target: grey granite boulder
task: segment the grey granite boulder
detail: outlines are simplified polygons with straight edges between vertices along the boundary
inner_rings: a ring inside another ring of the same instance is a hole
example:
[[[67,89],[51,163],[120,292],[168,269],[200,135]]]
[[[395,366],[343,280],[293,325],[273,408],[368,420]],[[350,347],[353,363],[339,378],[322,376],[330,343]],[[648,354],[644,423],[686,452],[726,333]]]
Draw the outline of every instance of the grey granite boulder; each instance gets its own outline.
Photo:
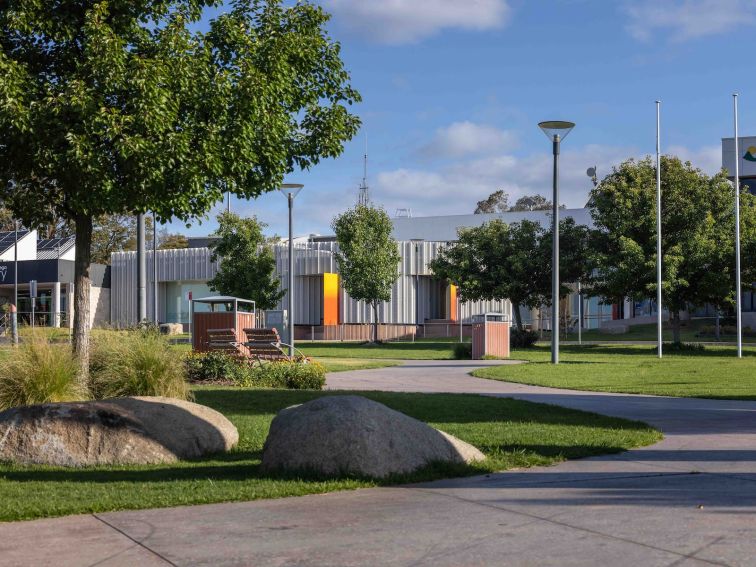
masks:
[[[274,418],[264,448],[262,463],[263,470],[314,471],[330,475],[346,474],[350,473],[380,478],[396,473],[409,473],[432,462],[466,463],[484,459],[484,455],[473,446],[417,420],[364,397],[350,395],[346,396],[324,396],[306,403],[284,409]]]
[[[26,464],[42,464],[77,467],[94,465],[147,464],[168,463],[231,449],[238,441],[238,433],[234,425],[220,413],[208,407],[182,400],[159,397],[130,397],[98,401],[55,403],[13,408],[0,413],[0,460]]]

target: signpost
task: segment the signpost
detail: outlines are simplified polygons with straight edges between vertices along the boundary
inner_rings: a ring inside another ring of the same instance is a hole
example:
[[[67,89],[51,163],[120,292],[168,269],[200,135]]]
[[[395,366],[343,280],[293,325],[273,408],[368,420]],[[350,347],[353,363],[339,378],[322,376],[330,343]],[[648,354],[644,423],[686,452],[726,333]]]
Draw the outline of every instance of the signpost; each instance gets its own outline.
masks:
[[[30,296],[31,308],[31,327],[34,328],[35,309],[35,305],[37,296],[37,280],[30,280],[29,283]]]

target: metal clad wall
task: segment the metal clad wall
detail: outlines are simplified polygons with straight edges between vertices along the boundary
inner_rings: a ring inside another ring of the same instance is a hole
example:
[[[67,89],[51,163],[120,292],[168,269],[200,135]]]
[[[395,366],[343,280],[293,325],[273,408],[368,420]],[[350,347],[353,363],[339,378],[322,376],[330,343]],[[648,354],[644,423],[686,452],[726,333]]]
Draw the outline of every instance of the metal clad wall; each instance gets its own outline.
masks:
[[[422,323],[431,316],[429,299],[432,287],[437,285],[428,266],[429,262],[436,257],[445,242],[417,242],[405,241],[398,244],[401,257],[398,278],[392,289],[391,301],[379,306],[379,322],[391,324],[411,324]],[[320,325],[322,319],[323,273],[339,273],[335,255],[339,245],[334,242],[315,242],[295,246],[296,300],[295,324],[304,325]],[[157,251],[159,282],[204,282],[213,277],[218,270],[218,263],[210,260],[211,252],[206,248]],[[121,252],[112,254],[111,287],[111,321],[113,325],[122,326],[136,323],[136,252]],[[342,323],[372,323],[372,310],[363,302],[354,301],[343,289],[339,292]],[[472,315],[487,312],[502,312],[511,316],[511,307],[508,301],[462,302],[462,319],[468,323]],[[287,290],[288,276],[288,246],[284,244],[273,247],[281,290]],[[147,294],[148,316],[152,318],[152,251],[147,253]],[[287,309],[287,299],[285,294],[276,309]],[[419,302],[416,302],[415,286],[419,287]]]

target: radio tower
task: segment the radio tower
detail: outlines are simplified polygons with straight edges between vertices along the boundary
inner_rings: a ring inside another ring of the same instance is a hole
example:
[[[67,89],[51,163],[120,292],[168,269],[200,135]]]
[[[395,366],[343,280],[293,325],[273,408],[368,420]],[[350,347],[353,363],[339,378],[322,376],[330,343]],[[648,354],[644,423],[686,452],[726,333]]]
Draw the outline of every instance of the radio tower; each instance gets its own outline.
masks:
[[[358,199],[357,204],[363,206],[370,206],[370,201],[369,188],[367,184],[367,163],[368,159],[367,148],[367,135],[365,141],[365,150],[363,166],[363,178],[359,190]]]

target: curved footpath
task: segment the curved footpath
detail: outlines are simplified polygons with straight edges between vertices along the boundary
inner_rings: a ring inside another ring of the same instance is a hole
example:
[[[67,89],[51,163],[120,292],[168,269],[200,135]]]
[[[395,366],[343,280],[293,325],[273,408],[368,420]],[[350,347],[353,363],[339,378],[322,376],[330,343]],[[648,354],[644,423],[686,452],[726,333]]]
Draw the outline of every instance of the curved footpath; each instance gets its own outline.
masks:
[[[756,563],[756,402],[724,401],[581,392],[521,385],[474,378],[467,374],[476,368],[501,362],[413,361],[400,367],[330,374],[328,388],[430,392],[463,392],[512,397],[644,421],[662,429],[666,439],[656,445],[615,455],[566,462],[559,465],[400,487],[368,489],[284,499],[91,515],[0,525],[0,565],[434,565],[634,565],[752,565]]]

